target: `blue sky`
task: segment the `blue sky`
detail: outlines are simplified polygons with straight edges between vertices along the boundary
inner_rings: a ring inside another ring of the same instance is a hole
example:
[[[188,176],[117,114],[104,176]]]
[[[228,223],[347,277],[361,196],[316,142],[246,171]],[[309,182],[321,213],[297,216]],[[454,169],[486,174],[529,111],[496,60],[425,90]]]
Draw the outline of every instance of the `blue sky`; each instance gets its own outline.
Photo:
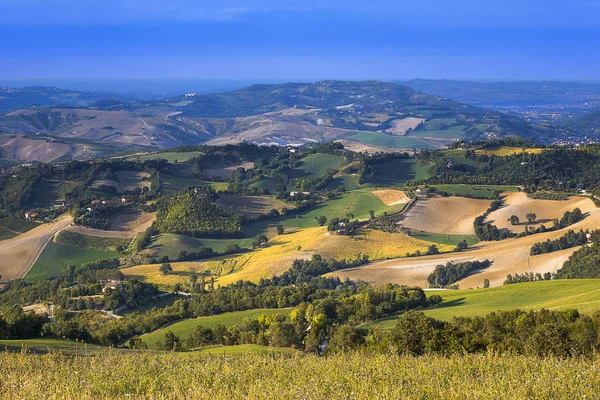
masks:
[[[378,79],[442,78],[479,79],[600,79],[600,0],[506,0],[334,1],[330,0],[276,1],[111,0],[0,0],[0,79],[192,79],[213,78],[246,80]]]

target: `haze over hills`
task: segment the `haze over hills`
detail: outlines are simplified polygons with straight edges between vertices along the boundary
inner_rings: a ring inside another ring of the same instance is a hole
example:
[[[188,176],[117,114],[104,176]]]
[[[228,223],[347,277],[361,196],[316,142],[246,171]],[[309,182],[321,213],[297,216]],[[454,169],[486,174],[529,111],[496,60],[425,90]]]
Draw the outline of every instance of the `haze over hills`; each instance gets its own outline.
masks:
[[[4,87],[0,87],[0,113],[4,113],[21,108],[33,106],[63,105],[69,107],[81,107],[83,108],[91,106],[98,102],[112,101],[125,102],[132,101],[134,99],[121,94],[98,92],[71,90],[54,87],[38,86],[29,86],[12,88]]]
[[[548,144],[556,134],[553,128],[535,126],[515,117],[467,105],[441,97],[423,94],[403,85],[376,81],[321,81],[313,83],[294,83],[252,86],[229,92],[206,94],[190,93],[158,101],[133,100],[95,95],[89,97],[97,102],[85,107],[30,107],[14,111],[0,117],[0,131],[11,134],[32,134],[79,143],[84,140],[90,147],[99,143],[109,147],[123,144],[148,148],[164,148],[197,143],[220,144],[246,142],[286,145],[342,140],[346,143],[380,149],[442,148],[459,139],[483,139],[516,135]]]
[[[489,108],[518,116],[534,123],[546,123],[562,125],[566,125],[572,120],[600,107],[600,83],[580,82],[534,81],[496,82],[484,82],[449,80],[414,79],[410,81],[400,82],[418,91],[429,94],[441,96],[479,107]]]
[[[600,109],[597,110],[582,116],[572,121],[568,126],[572,130],[580,132],[587,135],[593,136],[597,136],[600,132]]]

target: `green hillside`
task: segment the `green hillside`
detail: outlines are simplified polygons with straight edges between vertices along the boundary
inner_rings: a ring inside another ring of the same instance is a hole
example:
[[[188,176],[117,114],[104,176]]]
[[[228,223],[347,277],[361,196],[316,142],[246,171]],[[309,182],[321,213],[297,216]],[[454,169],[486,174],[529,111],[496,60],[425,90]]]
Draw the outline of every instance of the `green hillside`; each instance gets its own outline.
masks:
[[[576,309],[585,314],[592,314],[600,309],[600,279],[574,279],[572,280],[561,280],[541,281],[508,285],[486,289],[429,291],[428,295],[438,294],[442,297],[443,303],[435,308],[426,310],[427,315],[440,320],[449,321],[456,317],[462,317],[483,316],[493,311],[518,309],[525,310],[538,310],[543,308],[553,310]],[[379,326],[385,329],[393,327],[395,323],[396,317],[392,317],[370,324],[370,326]]]
[[[187,338],[195,329],[196,327],[201,325],[213,329],[220,325],[227,327],[241,323],[244,319],[249,318],[253,319],[257,318],[261,315],[273,315],[278,314],[285,315],[289,314],[290,309],[255,309],[245,311],[225,313],[208,317],[202,317],[180,321],[166,327],[142,336],[142,338],[150,349],[156,348],[158,342],[162,340],[167,332],[172,332],[183,339]]]

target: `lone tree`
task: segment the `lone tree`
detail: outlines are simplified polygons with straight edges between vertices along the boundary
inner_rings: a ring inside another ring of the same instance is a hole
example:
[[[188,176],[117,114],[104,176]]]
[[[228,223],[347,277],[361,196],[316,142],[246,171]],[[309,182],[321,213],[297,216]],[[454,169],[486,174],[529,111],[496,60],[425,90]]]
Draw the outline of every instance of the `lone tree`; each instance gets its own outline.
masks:
[[[468,244],[465,239],[464,241],[459,242],[454,250],[454,251],[459,252],[468,248]]]
[[[327,217],[323,216],[317,216],[319,217],[315,217],[320,226],[324,226],[327,222]]]
[[[260,234],[256,236],[254,241],[252,244],[254,249],[255,248],[259,248],[267,244],[269,240],[267,236],[264,234]]]
[[[369,212],[370,216],[371,219],[375,219],[375,212],[374,210],[370,210]]]
[[[515,215],[511,215],[513,216],[509,217],[508,221],[510,221],[511,225],[518,225],[520,222],[519,217]]]
[[[285,229],[283,225],[278,225],[276,229],[278,235],[283,235],[285,231]]]
[[[167,275],[173,272],[173,270],[170,264],[168,263],[163,263],[160,268],[160,271],[162,275]]]
[[[537,217],[535,213],[528,213],[527,212],[526,217],[529,223],[531,223],[535,221]]]

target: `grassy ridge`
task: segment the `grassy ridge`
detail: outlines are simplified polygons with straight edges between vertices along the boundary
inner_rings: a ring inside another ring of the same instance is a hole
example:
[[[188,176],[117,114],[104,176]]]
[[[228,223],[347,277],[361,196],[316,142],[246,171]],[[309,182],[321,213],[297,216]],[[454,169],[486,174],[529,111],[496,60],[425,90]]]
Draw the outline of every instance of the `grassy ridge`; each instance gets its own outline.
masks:
[[[32,282],[47,278],[61,276],[66,266],[71,265],[79,266],[84,263],[107,258],[118,257],[117,251],[104,251],[77,247],[54,242],[50,242],[44,250],[25,278],[26,281]]]
[[[543,281],[515,284],[486,289],[450,290],[430,292],[429,294],[439,294],[444,302],[439,306],[433,309],[426,310],[426,315],[440,320],[449,321],[455,317],[465,317],[482,316],[494,311],[518,309],[527,310],[538,310],[544,308],[553,310],[576,309],[585,314],[592,314],[600,309],[600,279],[575,279],[571,280],[561,280]],[[396,317],[392,317],[370,324],[370,326],[379,326],[387,330],[395,325]]]
[[[299,398],[324,399],[373,398],[406,399],[550,399],[597,398],[597,389],[600,385],[600,359],[542,359],[533,357],[480,355],[423,357],[417,358],[388,355],[343,354],[326,357],[298,354],[294,355],[250,354],[220,357],[194,353],[122,353],[112,351],[75,357],[53,354],[40,356],[27,354],[0,354],[0,392],[4,398],[176,398],[221,399],[241,398],[264,399]]]
[[[312,175],[323,176],[328,169],[337,170],[344,162],[344,157],[337,155],[324,154],[320,153],[315,153],[301,159],[302,165],[296,169],[301,171],[303,175]]]
[[[194,151],[190,152],[163,152],[141,155],[135,155],[135,154],[125,157],[125,159],[130,160],[137,160],[144,161],[158,159],[166,159],[169,163],[180,162],[186,162],[193,158],[197,157],[203,154],[202,152],[198,151]]]
[[[478,243],[479,241],[475,235],[449,235],[436,233],[432,233],[421,231],[415,230],[411,230],[410,236],[418,239],[435,243],[441,244],[452,245],[456,246],[460,241],[466,240],[469,247]]]
[[[0,352],[4,351],[15,352],[20,352],[25,349],[30,352],[37,353],[46,353],[59,350],[71,352],[78,352],[95,351],[103,349],[106,350],[106,347],[69,340],[54,338],[42,338],[38,339],[3,340],[0,340]]]
[[[228,327],[241,323],[244,319],[249,318],[253,319],[257,318],[261,315],[276,315],[274,314],[289,315],[290,309],[256,309],[237,312],[232,312],[206,317],[202,317],[180,321],[166,327],[142,336],[142,338],[149,348],[153,349],[157,347],[157,343],[163,339],[166,333],[170,331],[183,339],[187,338],[197,327],[201,325],[213,329],[220,325]]]
[[[0,218],[0,227],[19,233],[23,233],[28,231],[40,225],[38,222],[28,221],[24,219],[14,218]]]
[[[490,199],[496,199],[495,192],[516,192],[518,189],[514,186],[509,186],[487,185],[488,186],[476,185],[447,184],[449,185],[430,185],[439,192],[446,192],[451,195],[460,196],[466,196]]]
[[[90,236],[70,231],[61,231],[56,235],[55,242],[67,245],[83,248],[87,248],[99,250],[115,251],[117,246],[127,247],[131,241],[130,239],[103,237]]]

